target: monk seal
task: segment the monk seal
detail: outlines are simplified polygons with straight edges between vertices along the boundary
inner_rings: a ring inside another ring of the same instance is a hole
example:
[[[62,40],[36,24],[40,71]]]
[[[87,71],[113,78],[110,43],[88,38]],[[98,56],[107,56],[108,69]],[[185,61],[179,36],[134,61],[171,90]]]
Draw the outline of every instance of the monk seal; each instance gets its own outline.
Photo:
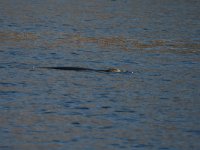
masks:
[[[106,72],[122,72],[124,71],[117,68],[108,68],[110,69],[106,70]]]

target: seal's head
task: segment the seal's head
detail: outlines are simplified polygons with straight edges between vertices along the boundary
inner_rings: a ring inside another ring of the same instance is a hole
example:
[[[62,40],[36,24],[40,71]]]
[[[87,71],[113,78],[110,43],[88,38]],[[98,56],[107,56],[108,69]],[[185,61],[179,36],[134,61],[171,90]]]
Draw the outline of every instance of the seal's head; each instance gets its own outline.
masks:
[[[108,72],[123,72],[123,71],[117,68],[112,68],[108,69]]]

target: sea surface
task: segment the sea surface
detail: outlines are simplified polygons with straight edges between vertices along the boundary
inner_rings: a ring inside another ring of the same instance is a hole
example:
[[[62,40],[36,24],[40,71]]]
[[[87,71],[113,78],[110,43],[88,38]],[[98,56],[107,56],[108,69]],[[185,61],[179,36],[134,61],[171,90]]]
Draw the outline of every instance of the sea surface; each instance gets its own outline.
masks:
[[[200,0],[194,0],[0,0],[0,150],[7,150],[114,150],[200,150]],[[134,72],[132,73],[108,73],[88,71],[67,71],[39,68],[57,66],[64,67],[69,66],[96,69],[107,69],[112,67]]]

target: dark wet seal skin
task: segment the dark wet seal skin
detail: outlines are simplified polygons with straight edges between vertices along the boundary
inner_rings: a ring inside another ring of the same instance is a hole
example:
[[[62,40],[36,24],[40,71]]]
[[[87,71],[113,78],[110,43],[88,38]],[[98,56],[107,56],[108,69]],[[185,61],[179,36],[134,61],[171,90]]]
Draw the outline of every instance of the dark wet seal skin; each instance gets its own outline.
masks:
[[[76,71],[89,71],[104,72],[114,72],[112,73],[116,72],[115,73],[125,72],[134,73],[132,72],[121,70],[117,68],[111,68],[103,70],[93,69],[89,68],[77,67],[42,67],[40,68],[51,69],[63,70]]]

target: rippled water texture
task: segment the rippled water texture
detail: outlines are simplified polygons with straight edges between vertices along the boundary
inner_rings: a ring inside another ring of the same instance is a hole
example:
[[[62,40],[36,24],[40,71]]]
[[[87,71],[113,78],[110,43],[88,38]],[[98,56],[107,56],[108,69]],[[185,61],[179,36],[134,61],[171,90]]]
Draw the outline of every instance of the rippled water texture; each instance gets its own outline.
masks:
[[[119,149],[154,150],[199,150],[200,128],[200,6],[199,0],[85,0],[0,0],[0,150],[34,150],[38,149],[59,150],[73,149],[90,150],[115,150]],[[125,73],[115,73],[64,71],[38,68],[47,66],[75,66],[96,69],[106,69],[112,67],[133,71],[133,74]]]

